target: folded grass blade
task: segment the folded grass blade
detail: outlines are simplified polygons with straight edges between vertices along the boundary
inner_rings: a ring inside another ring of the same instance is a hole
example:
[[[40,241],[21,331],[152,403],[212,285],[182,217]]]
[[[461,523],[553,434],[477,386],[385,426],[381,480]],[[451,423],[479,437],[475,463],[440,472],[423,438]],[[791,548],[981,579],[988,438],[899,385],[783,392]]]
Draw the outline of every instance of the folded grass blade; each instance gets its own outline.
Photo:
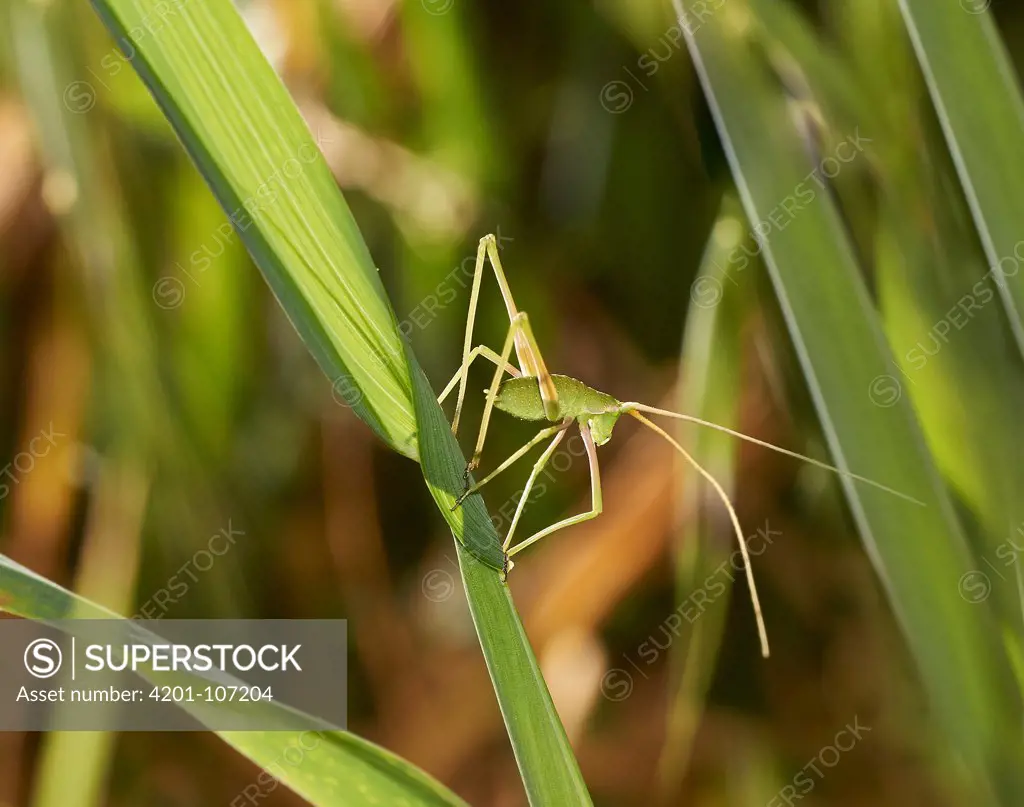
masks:
[[[159,0],[93,0],[94,7],[127,54],[240,234],[300,335],[346,401],[393,449],[420,461],[427,484],[456,537],[469,602],[530,801],[536,804],[590,804],[590,799],[500,572],[502,558],[499,541],[480,497],[474,496],[452,514],[465,462],[421,369],[399,335],[393,313],[364,241],[331,175],[286,90],[261,53],[229,0],[166,3]]]

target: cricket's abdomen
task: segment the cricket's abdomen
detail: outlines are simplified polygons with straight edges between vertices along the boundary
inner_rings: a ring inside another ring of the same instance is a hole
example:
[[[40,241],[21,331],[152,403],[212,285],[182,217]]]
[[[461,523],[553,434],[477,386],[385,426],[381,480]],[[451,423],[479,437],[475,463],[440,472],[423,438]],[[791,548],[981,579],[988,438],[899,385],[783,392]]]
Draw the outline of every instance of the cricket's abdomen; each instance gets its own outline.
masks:
[[[611,396],[594,389],[571,377],[553,374],[552,378],[558,395],[558,414],[556,421],[607,412],[619,406],[619,402]],[[494,405],[500,410],[520,419],[534,421],[548,421],[539,389],[537,377],[524,377],[506,379],[501,385]]]

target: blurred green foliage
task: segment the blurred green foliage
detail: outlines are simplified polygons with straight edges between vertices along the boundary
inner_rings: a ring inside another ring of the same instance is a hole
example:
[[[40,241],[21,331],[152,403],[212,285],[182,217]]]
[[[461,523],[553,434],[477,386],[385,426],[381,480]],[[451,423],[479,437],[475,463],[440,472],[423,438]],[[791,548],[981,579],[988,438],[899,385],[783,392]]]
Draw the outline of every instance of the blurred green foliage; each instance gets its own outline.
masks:
[[[305,115],[348,201],[407,337],[437,390],[456,370],[476,239],[497,230],[518,303],[529,312],[550,365],[621,398],[666,403],[686,324],[683,397],[690,407],[796,450],[846,455],[853,471],[914,466],[934,490],[927,530],[878,499],[866,503],[819,472],[714,440],[695,446],[726,477],[751,534],[765,522],[783,536],[755,560],[774,656],[760,663],[744,587],[697,614],[701,645],[692,645],[693,591],[734,549],[721,511],[689,477],[678,497],[667,454],[626,429],[602,454],[608,488],[605,518],[523,557],[510,582],[595,804],[734,804],[997,804],[1019,804],[1023,617],[1016,559],[1024,542],[1020,438],[1021,358],[1011,300],[1024,276],[991,268],[1014,253],[1021,224],[1019,81],[1024,12],[1001,0],[705,1],[695,42],[726,42],[715,82],[733,110],[724,134],[712,114],[671,9],[662,3],[473,5],[450,0],[352,4],[318,0],[264,0],[237,4]],[[175,617],[346,617],[351,620],[351,729],[423,767],[472,804],[522,804],[524,794],[462,598],[449,535],[424,492],[419,471],[372,436],[310,359],[144,87],[86,5],[12,0],[2,11],[0,125],[0,449],[6,464],[48,423],[69,436],[0,498],[0,551],[68,588],[78,585],[90,536],[106,527],[125,561],[89,597],[135,588],[134,605]],[[109,751],[82,752],[62,804],[230,804],[258,773],[211,737],[119,736]],[[723,197],[739,190],[751,230],[774,215],[764,255],[748,232],[719,279],[705,261]],[[789,168],[811,171],[857,130],[871,139],[863,154],[819,186],[807,215],[775,210],[790,193]],[[3,738],[0,802],[29,804],[48,765],[33,738]],[[525,531],[577,509],[586,496],[585,464],[576,456],[525,513]],[[246,535],[229,557],[172,598],[167,583],[229,522]],[[485,294],[479,336],[500,346],[506,320],[497,294]],[[490,437],[487,462],[511,453],[528,434],[516,423]],[[497,519],[524,480],[497,479],[486,498]],[[847,305],[836,288],[829,308],[814,291],[838,278],[868,293]],[[938,63],[929,87],[905,19]],[[958,113],[968,131],[974,114],[991,125],[962,142],[948,136]],[[104,495],[136,505],[109,523],[96,515]],[[848,751],[837,738],[850,724],[868,727]],[[264,803],[302,803],[280,787]],[[841,410],[846,427],[837,431],[824,413]]]

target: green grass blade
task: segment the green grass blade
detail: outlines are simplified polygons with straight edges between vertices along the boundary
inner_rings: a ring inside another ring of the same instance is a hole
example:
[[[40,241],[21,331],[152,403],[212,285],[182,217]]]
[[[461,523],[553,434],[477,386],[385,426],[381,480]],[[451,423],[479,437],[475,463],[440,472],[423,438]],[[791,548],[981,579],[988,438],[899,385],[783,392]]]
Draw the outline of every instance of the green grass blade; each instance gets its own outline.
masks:
[[[158,0],[94,0],[93,4],[132,62],[225,210],[303,339],[325,371],[357,411],[395,450],[420,460],[426,482],[457,540],[469,602],[528,795],[534,804],[590,804],[589,796],[499,570],[503,560],[499,540],[480,496],[472,496],[457,512],[450,511],[461,488],[464,459],[421,369],[398,335],[396,321],[365,244],[344,201],[287,92],[259,50],[229,0],[169,3]]]
[[[1024,275],[1019,271],[1024,259],[1024,242],[1021,225],[1024,220],[1024,104],[1012,64],[1003,46],[985,0],[900,0],[900,6],[977,226],[990,266],[1002,268],[1003,282],[998,284],[1018,346],[1024,353]]]
[[[513,746],[531,805],[591,805],[591,800],[557,713],[550,709],[548,693],[530,685],[531,678],[541,679],[541,674],[521,623],[516,619],[514,634],[509,632],[504,613],[514,608],[508,588],[484,585],[494,573],[471,554],[460,547],[460,564],[467,591],[477,590],[469,597],[470,607],[506,725],[514,738]],[[544,761],[538,775],[531,775],[531,767],[538,765],[538,760]]]
[[[828,194],[809,173],[815,168],[802,133],[797,131],[775,75],[753,45],[750,11],[744,2],[729,2],[698,26],[684,24],[688,44],[717,124],[749,218],[765,235],[762,251],[833,460],[840,467],[880,481],[925,502],[923,508],[842,480],[853,518],[903,630],[940,725],[982,791],[997,791],[1013,781],[1010,792],[1019,793],[1019,779],[999,758],[1016,754],[1019,717],[1014,693],[1008,689],[1009,670],[988,611],[974,608],[959,597],[956,582],[971,566],[965,539],[908,402],[904,399],[873,405],[870,395],[874,382],[892,372],[892,359],[839,216]],[[794,212],[786,215],[780,206],[787,200],[803,199]],[[685,2],[690,21],[695,19],[694,2]],[[1006,753],[1008,739],[1015,751]]]
[[[861,53],[857,44],[872,36],[903,42],[903,21],[895,7],[853,0],[837,23],[850,43],[850,59],[834,53],[795,7],[763,0],[751,2],[761,20],[761,29],[771,47],[786,54],[786,62],[799,66],[809,85],[810,101],[821,106],[821,127],[844,133],[859,125],[879,132],[871,151],[871,165],[878,184],[879,213],[864,247],[873,257],[877,294],[887,336],[901,370],[892,376],[910,397],[936,463],[947,483],[983,528],[973,541],[979,555],[994,557],[1006,539],[1007,526],[1021,522],[1017,493],[1024,485],[1021,442],[1014,415],[1024,404],[1018,370],[1019,352],[1006,332],[1004,313],[998,305],[982,305],[967,327],[931,356],[924,353],[927,336],[968,293],[985,301],[995,299],[998,280],[986,272],[984,257],[975,240],[970,215],[958,194],[947,192],[956,179],[941,134],[923,125],[919,99],[923,91],[911,47],[890,46],[883,61]],[[996,585],[991,600],[1004,623],[1017,623],[1017,594],[1012,586]],[[843,193],[852,186],[844,172],[837,190],[847,212],[859,201]],[[888,115],[880,115],[867,99],[884,90]],[[964,409],[958,392],[971,389],[971,411]],[[905,133],[924,128],[918,137],[907,138]],[[923,211],[921,215],[905,216],[907,210]]]
[[[658,768],[666,804],[674,794],[668,789],[679,785],[679,772],[688,769],[694,748],[694,742],[717,664],[729,608],[732,581],[720,569],[736,550],[734,540],[722,541],[714,526],[722,523],[705,509],[705,503],[717,501],[709,484],[686,463],[679,460],[682,521],[676,551],[676,596],[687,623],[683,641],[672,645],[673,676],[665,742]],[[742,367],[743,324],[750,307],[753,275],[730,278],[731,261],[746,236],[742,208],[733,195],[725,197],[706,247],[698,274],[691,290],[679,366],[680,388],[678,410],[732,429],[738,429]],[[681,422],[675,432],[681,443],[734,499],[738,446],[736,440],[720,432]],[[694,593],[703,593],[705,600],[696,607]]]
[[[148,498],[149,481],[140,470],[134,457],[118,457],[105,463],[100,472],[97,494],[75,581],[76,594],[83,600],[93,600],[115,610],[128,610],[131,606],[141,552],[141,528]],[[98,807],[106,802],[107,783],[115,751],[116,733],[67,731],[45,733],[41,740],[31,807]],[[55,709],[67,711],[75,709],[74,704],[55,704]]]
[[[217,732],[223,739],[315,805],[347,805],[373,807],[383,804],[405,804],[429,807],[464,807],[464,802],[420,770],[382,749],[348,732],[323,733],[322,738],[309,737],[314,732],[290,731]],[[116,615],[102,607],[70,592],[0,555],[0,609],[25,618],[41,621],[62,619],[73,613],[78,618],[112,618]],[[268,704],[267,713],[280,715],[280,729],[289,729],[291,712],[278,704]],[[291,747],[303,752],[301,762],[290,764],[297,754],[285,755]],[[260,790],[265,796],[270,781],[264,781]]]
[[[297,109],[229,2],[179,2],[170,9],[168,3],[98,0],[93,4],[147,85],[243,239],[293,323],[326,374],[348,398],[354,410],[395,450],[416,458],[415,424],[411,416],[411,380],[400,338],[379,276],[350,212]]]
[[[493,568],[478,559],[479,552],[468,550],[464,543],[457,542],[461,570],[474,623],[531,804],[588,805],[592,803],[561,723],[554,708],[507,586],[500,582]],[[472,496],[454,513],[452,507],[461,490],[465,460],[422,372],[418,370],[414,380],[421,443],[423,472],[431,493],[456,535],[466,533],[470,540],[499,540],[480,496]]]

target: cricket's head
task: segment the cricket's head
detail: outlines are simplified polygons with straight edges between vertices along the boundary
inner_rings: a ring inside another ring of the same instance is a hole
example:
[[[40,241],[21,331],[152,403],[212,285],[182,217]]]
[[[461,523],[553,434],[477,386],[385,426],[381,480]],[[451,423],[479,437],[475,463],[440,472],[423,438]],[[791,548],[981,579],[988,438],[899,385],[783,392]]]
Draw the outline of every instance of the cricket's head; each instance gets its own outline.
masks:
[[[609,411],[604,413],[592,414],[587,417],[587,424],[591,431],[594,440],[597,445],[603,445],[608,442],[611,438],[614,427],[621,413],[618,411]]]

